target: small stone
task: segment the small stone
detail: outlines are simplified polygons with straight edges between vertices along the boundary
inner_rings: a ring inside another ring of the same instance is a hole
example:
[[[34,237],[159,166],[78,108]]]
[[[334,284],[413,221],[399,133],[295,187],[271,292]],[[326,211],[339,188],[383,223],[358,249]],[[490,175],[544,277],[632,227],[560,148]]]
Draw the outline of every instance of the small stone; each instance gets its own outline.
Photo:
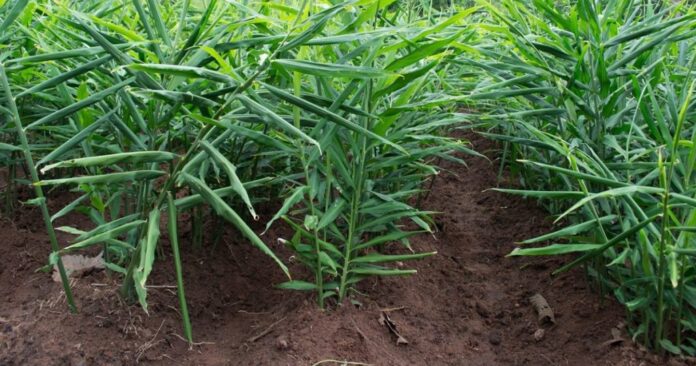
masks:
[[[540,341],[544,338],[545,334],[545,330],[540,328],[535,331],[533,336],[535,340],[535,341],[539,342]]]
[[[499,333],[497,332],[491,332],[489,335],[489,342],[493,345],[499,345],[501,342],[501,337]]]
[[[277,338],[276,343],[276,347],[280,350],[287,350],[289,347],[289,343],[285,337],[281,336]]]

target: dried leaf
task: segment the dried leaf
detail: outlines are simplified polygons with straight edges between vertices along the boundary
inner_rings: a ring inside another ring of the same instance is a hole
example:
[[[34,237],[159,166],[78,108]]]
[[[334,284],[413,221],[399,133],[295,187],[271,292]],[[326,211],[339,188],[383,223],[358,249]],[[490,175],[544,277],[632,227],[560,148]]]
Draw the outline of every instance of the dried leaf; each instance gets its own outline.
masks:
[[[99,270],[105,268],[103,260],[103,251],[94,257],[89,257],[82,255],[66,255],[62,256],[62,261],[68,276],[81,277],[89,273],[94,270]],[[52,277],[54,282],[62,282],[56,265],[54,267]]]
[[[382,325],[387,327],[390,332],[397,338],[396,343],[398,345],[405,344],[403,345],[410,343],[396,330],[396,325],[390,318],[386,312],[381,312],[380,314],[379,323]]]

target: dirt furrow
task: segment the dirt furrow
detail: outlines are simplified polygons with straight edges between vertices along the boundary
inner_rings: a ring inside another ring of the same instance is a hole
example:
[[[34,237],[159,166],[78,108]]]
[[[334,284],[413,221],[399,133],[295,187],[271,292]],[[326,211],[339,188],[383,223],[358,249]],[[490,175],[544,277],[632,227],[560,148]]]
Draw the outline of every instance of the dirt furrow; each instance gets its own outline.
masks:
[[[514,259],[505,257],[517,241],[545,232],[550,226],[545,214],[532,202],[486,190],[497,185],[497,162],[467,157],[468,168],[447,163],[422,208],[443,212],[436,217],[438,233],[414,238],[412,244],[418,250],[438,250],[438,255],[412,264],[419,272],[413,277],[365,280],[355,295],[356,305],[331,306],[327,311],[318,310],[310,294],[285,292],[272,287],[284,278],[268,258],[244,242],[234,230],[228,229],[214,251],[210,240],[202,252],[184,247],[185,280],[196,342],[191,351],[182,340],[170,257],[157,262],[151,282],[149,317],[138,307],[124,305],[116,295],[118,280],[96,272],[75,281],[75,291],[81,311],[77,316],[68,314],[58,285],[52,282],[49,274],[33,272],[46,262],[48,244],[35,211],[24,209],[18,217],[2,219],[3,238],[0,252],[0,364],[130,365],[135,363],[217,365],[310,365],[330,359],[378,365],[643,365],[660,364],[634,346],[625,344],[607,345],[612,329],[623,320],[623,310],[610,299],[600,302],[599,296],[588,289],[583,273],[577,270],[553,280],[549,274],[563,259]],[[528,297],[542,293],[555,312],[556,324],[539,325]],[[378,320],[386,313],[409,344],[397,344],[396,339]],[[473,136],[474,147],[494,158],[494,144]],[[290,235],[286,228],[279,228],[263,236],[270,242]],[[75,216],[62,219],[61,225],[81,223]],[[290,253],[275,245],[286,261],[292,262]],[[292,267],[298,278],[305,272],[296,264]],[[404,251],[398,243],[386,249],[395,252]],[[273,215],[273,209],[267,208],[265,216]],[[188,233],[181,239],[186,247]]]

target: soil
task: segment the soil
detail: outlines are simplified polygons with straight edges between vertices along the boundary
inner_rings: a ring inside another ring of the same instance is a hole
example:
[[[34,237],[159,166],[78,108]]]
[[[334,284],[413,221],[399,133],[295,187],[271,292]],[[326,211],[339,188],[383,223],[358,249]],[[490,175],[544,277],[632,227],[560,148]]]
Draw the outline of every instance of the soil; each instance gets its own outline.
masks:
[[[233,229],[226,229],[215,247],[210,233],[206,247],[196,250],[184,244],[183,253],[186,289],[196,345],[191,347],[183,340],[171,257],[156,262],[149,284],[149,316],[139,306],[123,304],[118,295],[118,278],[98,271],[72,281],[80,313],[69,314],[60,285],[51,280],[51,274],[34,271],[46,264],[49,246],[38,209],[22,207],[16,217],[0,219],[0,365],[129,365],[137,363],[171,365],[338,365],[340,361],[377,365],[635,365],[686,364],[688,360],[661,360],[630,343],[626,334],[621,335],[626,341],[613,343],[612,329],[621,325],[625,311],[609,297],[603,299],[590,290],[582,270],[577,269],[559,277],[550,277],[550,272],[569,258],[506,258],[516,242],[548,231],[552,227],[546,214],[531,201],[486,190],[499,184],[510,186],[512,182],[498,182],[495,145],[472,134],[474,148],[491,156],[491,160],[467,157],[467,167],[445,163],[422,208],[441,212],[436,219],[439,233],[417,237],[411,242],[418,251],[438,251],[438,255],[410,264],[419,271],[412,277],[370,279],[359,285],[358,306],[347,303],[319,311],[311,294],[276,289],[272,286],[285,278],[270,259],[245,242]],[[555,324],[540,324],[528,297],[541,293],[555,313]],[[281,226],[262,237],[290,264],[290,255],[275,240],[291,233]],[[88,221],[73,214],[58,220],[57,225],[86,226]],[[407,344],[397,344],[397,339],[379,319],[387,315]],[[51,194],[51,203],[57,208],[69,201],[70,194]],[[300,277],[307,273],[295,263],[290,269]],[[190,235],[183,230],[182,243],[188,244]],[[59,238],[64,245],[71,236],[62,233]],[[264,218],[274,213],[269,208]],[[394,245],[394,253],[402,248]]]

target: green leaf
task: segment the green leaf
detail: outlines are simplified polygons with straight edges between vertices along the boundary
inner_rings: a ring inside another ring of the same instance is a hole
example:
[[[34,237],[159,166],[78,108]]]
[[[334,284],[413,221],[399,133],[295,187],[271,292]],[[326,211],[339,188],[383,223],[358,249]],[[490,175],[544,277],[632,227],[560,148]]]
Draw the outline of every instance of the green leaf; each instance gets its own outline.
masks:
[[[186,197],[180,198],[175,200],[175,204],[180,211],[185,210],[205,202],[204,198],[198,194],[193,194]],[[270,177],[266,177],[256,180],[247,182],[243,184],[244,190],[259,187],[269,187],[279,182]],[[235,193],[237,193],[234,187],[225,187],[214,190],[215,194],[222,198],[229,196]]]
[[[350,4],[350,2],[344,2],[334,6],[316,14],[307,20],[310,21],[310,25],[307,29],[296,36],[291,38],[286,44],[281,46],[278,50],[278,53],[284,53],[290,50],[306,43],[316,35],[320,34],[326,24],[331,18],[337,14],[346,6]]]
[[[92,70],[111,60],[111,56],[107,55],[95,60],[75,68],[69,71],[48,79],[16,95],[16,98],[37,93],[60,84],[66,81],[75,79],[76,77]]]
[[[72,50],[41,54],[19,58],[10,59],[5,62],[6,65],[21,64],[40,63],[48,61],[54,61],[66,59],[72,59],[82,57],[88,57],[104,53],[105,49],[99,46],[95,47],[77,48]],[[139,46],[135,43],[123,43],[119,44],[113,45],[114,48],[120,50],[126,50]]]
[[[533,256],[556,255],[578,252],[584,252],[594,250],[600,248],[602,244],[552,244],[547,246],[536,248],[516,248],[507,256]]]
[[[343,199],[339,197],[329,208],[321,217],[316,227],[317,230],[321,230],[330,224],[334,222],[347,206],[349,204]]]
[[[78,241],[84,240],[115,228],[131,222],[137,221],[139,215],[138,213],[134,213],[102,224],[98,226],[87,232],[76,234],[79,235],[75,240]],[[89,192],[86,196],[90,196]]]
[[[159,225],[160,227],[160,215],[161,211],[158,207],[149,212],[146,235],[140,247],[140,252],[139,263],[133,273],[134,284],[138,299],[144,311],[148,314],[146,282],[151,272],[155,257],[155,250],[157,246],[160,234]]]
[[[376,268],[368,267],[358,267],[350,270],[350,272],[355,274],[362,275],[390,276],[410,275],[418,272],[416,270],[404,269],[394,269],[382,268],[374,267]]]
[[[145,99],[152,97],[174,103],[181,103],[190,104],[204,108],[212,108],[219,107],[218,103],[210,99],[187,92],[180,92],[165,90],[142,89],[140,90],[131,92],[132,94],[140,96]]]
[[[527,197],[543,198],[552,199],[576,199],[581,198],[586,196],[583,192],[575,191],[547,191],[525,190],[495,188],[494,188],[490,190],[506,193],[520,195]]]
[[[132,64],[125,66],[129,69],[139,71],[160,74],[178,76],[195,79],[198,78],[202,78],[231,85],[236,85],[236,81],[230,76],[219,72],[204,68],[189,66],[161,64],[138,63],[140,64]]]
[[[19,147],[4,143],[0,143],[0,151],[7,151],[12,152],[17,151],[21,151],[23,150]]]
[[[309,186],[299,186],[294,189],[292,194],[291,194],[284,200],[283,204],[273,217],[267,224],[265,229],[262,235],[267,232],[273,223],[279,218],[285,215],[289,210],[303,199],[305,194],[309,190]]]
[[[27,0],[16,0],[10,11],[7,14],[3,21],[0,25],[0,34],[5,34],[5,32],[9,27],[17,18],[22,12],[27,5],[29,1]]]
[[[64,232],[75,235],[82,235],[86,233],[85,231],[69,226],[63,226],[55,228],[56,230]]]
[[[38,120],[31,123],[25,127],[25,131],[47,123],[53,122],[68,116],[80,110],[103,100],[110,95],[115,93],[122,88],[132,83],[135,79],[134,78],[130,78],[101,91],[96,93],[87,98],[56,111]]]
[[[139,151],[137,152],[128,152],[113,154],[89,157],[72,159],[55,163],[46,166],[41,169],[41,173],[45,173],[50,170],[55,168],[70,167],[80,167],[103,166],[107,166],[119,163],[138,163],[149,162],[151,163],[169,161],[174,159],[178,156],[176,154],[164,151]]]
[[[415,260],[425,258],[437,254],[437,252],[428,252],[424,253],[410,254],[390,255],[386,255],[377,253],[369,253],[369,254],[357,257],[352,260],[353,263],[381,263],[401,261]]]
[[[104,242],[110,239],[115,239],[120,235],[126,233],[131,230],[140,226],[146,222],[143,220],[136,220],[112,229],[95,235],[91,235],[87,236],[84,240],[77,242],[61,250],[62,253],[67,252],[78,249],[86,248],[86,247]],[[130,247],[125,247],[128,249],[133,249]]]
[[[274,125],[290,133],[299,137],[309,143],[314,145],[321,150],[320,143],[307,135],[298,128],[294,126],[289,122],[282,118],[272,111],[264,106],[243,95],[237,95],[236,98],[242,102],[248,109],[255,113],[266,122]]]
[[[605,47],[611,47],[639,38],[649,35],[653,35],[662,30],[673,25],[687,21],[696,17],[696,13],[692,13],[676,18],[649,26],[642,27],[639,29],[629,32],[622,32],[617,36],[605,42]]]
[[[74,210],[81,204],[83,200],[89,197],[91,195],[88,193],[86,193],[77,198],[67,205],[62,208],[52,216],[51,215],[50,221],[52,222],[66,215]]]
[[[271,62],[275,65],[279,65],[289,71],[295,71],[306,74],[325,77],[336,78],[365,79],[385,77],[393,75],[392,73],[379,69],[361,66],[354,66],[342,64],[334,64],[318,63],[314,62],[289,59],[276,59]]]
[[[621,233],[594,250],[587,252],[580,257],[565,265],[553,272],[553,275],[564,272],[586,261],[599,255],[609,248],[612,247],[634,235],[652,222],[657,218],[661,216],[655,215],[642,221]]]
[[[105,267],[106,268],[110,270],[124,275],[127,273],[126,269],[113,263],[109,262],[105,262],[103,263]]]
[[[581,199],[558,217],[555,221],[556,223],[569,214],[591,201],[600,198],[611,198],[620,196],[631,195],[637,193],[658,194],[663,192],[663,188],[632,185],[623,187],[606,190],[602,192],[587,195],[587,196]]]
[[[304,100],[291,94],[267,84],[263,84],[265,88],[278,97],[309,112],[316,114],[333,122],[342,127],[357,133],[365,135],[390,146],[407,155],[408,155],[407,151],[402,147],[389,140],[350,121],[326,109]]]
[[[317,286],[315,284],[304,281],[296,280],[291,280],[293,281],[288,281],[277,285],[278,288],[283,289],[295,290],[304,291],[312,291],[316,290]]]
[[[36,197],[23,202],[22,203],[26,205],[35,206],[39,206],[43,205],[46,201],[46,198],[44,197]]]
[[[65,142],[53,150],[36,163],[37,166],[43,165],[47,162],[57,159],[71,151],[76,146],[94,134],[95,131],[111,118],[112,118],[117,111],[116,109],[113,109],[105,114],[96,121],[86,128],[80,131]]]
[[[230,185],[246,205],[254,220],[258,220],[258,216],[253,207],[247,192],[243,184],[236,173],[236,167],[219,151],[213,145],[206,141],[202,141],[201,145],[209,156],[219,164],[220,164],[226,173],[230,182]]]
[[[163,19],[159,11],[158,2],[154,0],[147,0],[149,11],[150,17],[154,20],[156,29],[160,39],[164,40],[164,44],[169,47],[173,47],[172,42],[169,36],[169,31],[166,27]],[[144,23],[146,21],[143,19]]]
[[[127,182],[139,180],[150,180],[161,176],[165,174],[164,172],[155,170],[141,170],[137,171],[123,172],[89,176],[81,176],[69,178],[52,179],[48,180],[41,180],[33,184],[36,186],[41,186],[65,184],[111,184]]]
[[[313,230],[318,227],[317,226],[318,222],[318,217],[314,215],[306,215],[304,219],[304,221],[303,226],[308,230]]]
[[[420,46],[405,56],[394,61],[385,67],[385,70],[393,71],[401,69],[432,56],[438,52],[441,48],[445,47],[456,40],[459,39],[464,30],[462,30],[449,37],[444,39]]]
[[[680,348],[675,345],[668,339],[661,339],[659,342],[661,347],[673,354],[678,355],[682,353]]]
[[[610,223],[617,219],[618,215],[607,215],[596,220],[592,219],[587,221],[569,226],[556,231],[533,238],[522,241],[521,244],[527,244],[539,242],[560,237],[566,237],[575,235],[596,228],[598,224],[603,224]]]
[[[418,234],[424,233],[427,231],[400,231],[396,230],[383,235],[378,236],[374,238],[355,247],[356,250],[364,249],[368,248],[388,242],[399,241]]]

